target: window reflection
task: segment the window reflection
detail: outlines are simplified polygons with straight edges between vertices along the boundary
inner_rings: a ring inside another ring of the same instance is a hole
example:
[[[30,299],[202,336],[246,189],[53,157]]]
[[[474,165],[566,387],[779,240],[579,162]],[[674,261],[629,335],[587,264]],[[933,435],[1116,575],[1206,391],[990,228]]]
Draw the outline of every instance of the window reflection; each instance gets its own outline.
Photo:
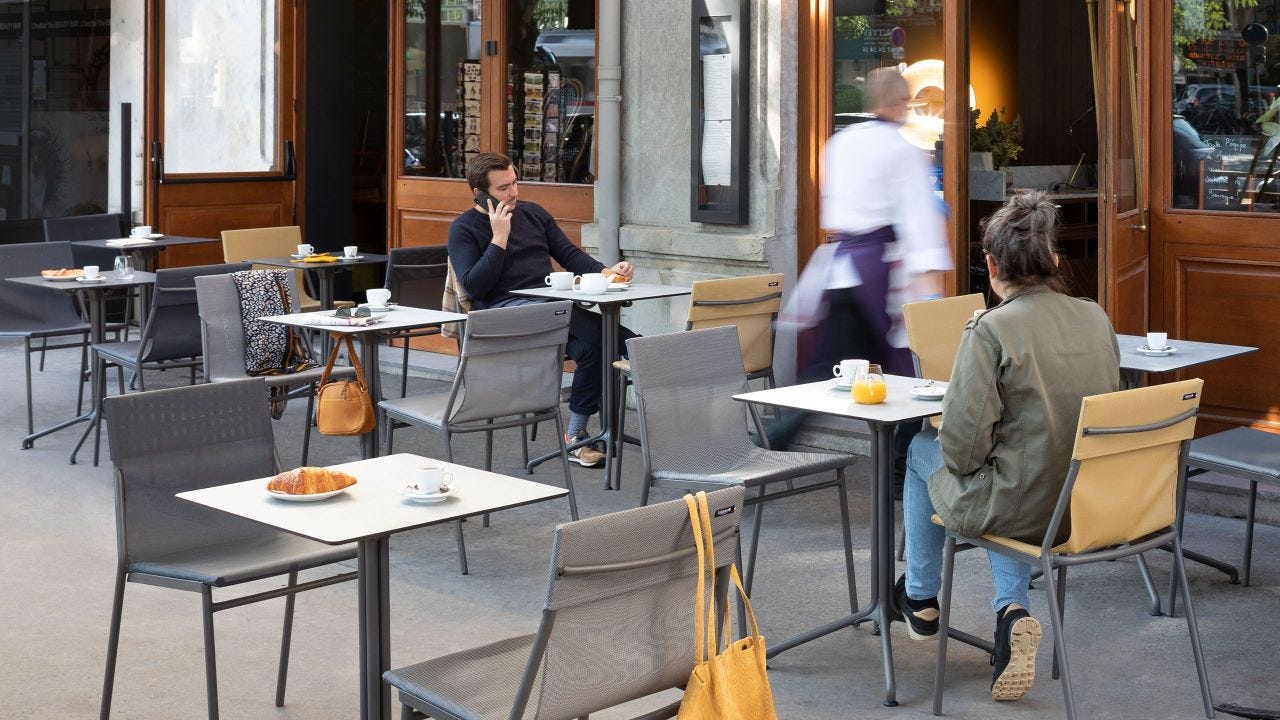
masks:
[[[481,0],[406,0],[405,37],[405,67],[403,153],[402,162],[405,175],[444,177],[463,177],[466,154],[480,151],[481,72]]]
[[[1280,211],[1280,67],[1280,0],[1258,0],[1253,8],[1225,0],[1180,0],[1174,3],[1174,57],[1172,139],[1173,206],[1179,208],[1274,212]]]

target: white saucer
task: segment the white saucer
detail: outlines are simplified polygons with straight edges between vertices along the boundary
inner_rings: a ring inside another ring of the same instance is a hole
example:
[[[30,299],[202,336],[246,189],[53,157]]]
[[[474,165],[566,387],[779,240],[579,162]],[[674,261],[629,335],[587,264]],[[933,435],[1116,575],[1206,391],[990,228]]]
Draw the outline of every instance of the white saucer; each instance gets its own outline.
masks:
[[[382,306],[380,307],[363,304],[359,307],[366,307],[373,313],[383,313],[391,311],[396,309],[396,307],[392,305]]]
[[[158,239],[164,237],[164,234],[160,233],[145,234],[147,235],[137,234],[138,235],[133,234],[129,235],[127,239],[131,239],[135,240],[142,239]]]
[[[929,386],[925,386],[919,386],[910,388],[908,393],[917,398],[923,400],[942,400],[945,393],[945,387]]]
[[[1147,356],[1158,357],[1166,356],[1176,352],[1176,348],[1171,346],[1161,349],[1152,349],[1145,346],[1141,346],[1134,349],[1139,353]]]
[[[851,391],[853,384],[852,380],[847,380],[844,378],[837,377],[829,380],[828,385],[833,389],[843,391]]]
[[[623,291],[629,289],[630,285],[629,283],[619,283],[615,284],[610,284],[606,291],[613,292],[618,292]]]
[[[74,279],[78,282],[85,283],[95,283],[106,282],[107,278],[103,275],[100,275],[93,279],[90,279],[83,276],[78,276]]]
[[[272,497],[280,500],[294,502],[310,502],[322,500],[335,496],[341,493],[345,492],[346,488],[341,488],[337,490],[327,492],[308,494],[292,494],[274,491],[269,489],[266,490],[267,494]]]
[[[406,490],[402,492],[402,496],[406,499],[414,502],[429,503],[442,502],[457,492],[457,485],[452,485],[447,492],[439,493],[417,493]]]
[[[289,255],[290,259],[301,260],[312,257],[318,253],[314,253],[310,255],[300,255],[295,253]]]
[[[361,255],[349,257],[345,256],[339,256],[339,261],[348,261],[363,260],[365,256]]]

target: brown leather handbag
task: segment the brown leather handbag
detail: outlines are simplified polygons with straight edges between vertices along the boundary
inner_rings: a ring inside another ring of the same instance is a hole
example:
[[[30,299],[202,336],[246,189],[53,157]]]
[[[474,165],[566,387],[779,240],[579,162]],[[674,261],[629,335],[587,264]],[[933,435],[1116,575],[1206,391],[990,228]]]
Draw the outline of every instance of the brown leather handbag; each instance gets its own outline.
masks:
[[[315,422],[317,431],[325,435],[345,436],[366,434],[376,428],[376,418],[368,387],[365,381],[363,368],[355,351],[351,336],[347,334],[333,333],[335,342],[320,379],[316,399]],[[352,379],[330,380],[330,374],[344,342],[356,376]]]

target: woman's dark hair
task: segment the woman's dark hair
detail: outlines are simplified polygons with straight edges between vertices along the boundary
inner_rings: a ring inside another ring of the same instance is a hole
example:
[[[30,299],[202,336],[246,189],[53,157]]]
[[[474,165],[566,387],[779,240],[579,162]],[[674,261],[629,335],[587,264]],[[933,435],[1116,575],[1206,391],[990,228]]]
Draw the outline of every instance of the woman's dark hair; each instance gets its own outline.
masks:
[[[505,170],[509,167],[513,167],[513,163],[508,156],[498,153],[483,152],[476,155],[466,163],[466,175],[468,183],[472,188],[487,192],[489,188],[488,172],[495,170]]]
[[[1001,280],[1014,286],[1046,285],[1061,292],[1065,284],[1061,281],[1057,260],[1056,229],[1058,217],[1057,206],[1048,200],[1043,192],[1028,192],[1012,196],[1001,209],[983,221],[982,250],[993,260]]]

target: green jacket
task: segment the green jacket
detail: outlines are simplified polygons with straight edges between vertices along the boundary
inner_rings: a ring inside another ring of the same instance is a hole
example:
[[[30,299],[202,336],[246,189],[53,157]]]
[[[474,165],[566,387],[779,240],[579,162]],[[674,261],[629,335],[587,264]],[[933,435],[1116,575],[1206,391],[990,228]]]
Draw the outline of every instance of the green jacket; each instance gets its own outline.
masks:
[[[1115,334],[1105,313],[1092,301],[1070,297],[1039,286],[1019,292],[967,323],[943,405],[943,423],[938,435],[944,464],[929,480],[929,492],[936,511],[948,528],[966,536],[997,534],[1040,545],[1068,471],[1083,397],[1118,390],[1119,352]],[[1064,522],[1059,541],[1070,532]]]

